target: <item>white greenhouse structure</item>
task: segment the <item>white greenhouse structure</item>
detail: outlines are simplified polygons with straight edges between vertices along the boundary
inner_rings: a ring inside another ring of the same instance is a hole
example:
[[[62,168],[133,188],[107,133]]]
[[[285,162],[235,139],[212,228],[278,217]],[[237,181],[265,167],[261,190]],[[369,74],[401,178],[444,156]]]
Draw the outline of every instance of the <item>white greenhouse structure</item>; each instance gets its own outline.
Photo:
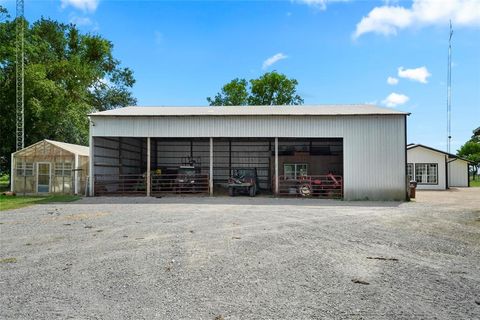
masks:
[[[367,105],[326,105],[322,106],[244,106],[208,107],[129,107],[90,114],[90,195],[135,195],[158,196],[170,193],[220,194],[224,193],[234,171],[244,168],[255,171],[260,193],[282,196],[305,196],[331,198],[342,198],[348,200],[405,200],[407,196],[406,161],[406,127],[408,113]],[[180,172],[189,171],[188,179],[180,178]]]
[[[43,140],[11,154],[11,191],[21,194],[84,194],[87,186],[87,179],[89,167],[89,147],[50,140]]]

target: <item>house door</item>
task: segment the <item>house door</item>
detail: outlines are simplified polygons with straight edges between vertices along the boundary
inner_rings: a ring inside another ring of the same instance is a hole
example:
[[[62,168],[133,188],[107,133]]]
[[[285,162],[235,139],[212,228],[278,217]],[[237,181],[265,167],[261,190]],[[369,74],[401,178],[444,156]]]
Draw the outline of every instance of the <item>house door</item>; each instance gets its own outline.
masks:
[[[51,173],[50,163],[37,163],[37,192],[40,193],[47,193],[50,191],[50,187]]]

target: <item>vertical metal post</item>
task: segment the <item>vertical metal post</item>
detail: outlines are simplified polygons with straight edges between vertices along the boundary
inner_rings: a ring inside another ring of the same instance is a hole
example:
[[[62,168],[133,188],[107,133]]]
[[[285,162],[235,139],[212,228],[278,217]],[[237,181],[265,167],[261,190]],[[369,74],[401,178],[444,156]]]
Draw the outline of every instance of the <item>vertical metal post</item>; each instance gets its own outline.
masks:
[[[149,137],[147,137],[147,173],[146,177],[147,181],[146,185],[147,191],[147,197],[149,197],[151,192],[150,193],[151,189],[151,138]]]
[[[278,137],[276,137],[275,140],[275,170],[274,174],[275,184],[275,194],[278,195],[279,191],[279,179],[278,181],[279,174],[279,170],[278,151]]]
[[[74,169],[75,169],[74,174],[74,194],[78,194],[79,188],[79,180],[78,182],[79,176],[78,172],[79,168],[79,158],[78,154],[75,154],[75,158]]]
[[[92,128],[93,127],[91,119],[89,117],[89,167],[89,171],[88,175],[89,179],[89,194],[90,196],[94,196],[94,162],[95,158],[94,151],[94,139],[92,135],[93,135]]]
[[[213,139],[214,138],[210,137],[210,141],[209,146],[210,144],[209,153],[209,162],[210,160],[209,169],[209,192],[211,197],[213,194]]]

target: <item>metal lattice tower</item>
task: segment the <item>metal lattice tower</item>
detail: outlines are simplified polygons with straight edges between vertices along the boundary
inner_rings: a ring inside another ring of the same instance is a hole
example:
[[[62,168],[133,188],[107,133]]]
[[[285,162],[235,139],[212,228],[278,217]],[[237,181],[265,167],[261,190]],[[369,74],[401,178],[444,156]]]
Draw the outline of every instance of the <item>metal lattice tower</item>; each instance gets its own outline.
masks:
[[[16,0],[16,150],[24,149],[24,0]]]
[[[447,77],[447,152],[450,153],[451,151],[451,42],[453,34],[453,31],[451,21],[450,22],[449,40],[448,55]]]

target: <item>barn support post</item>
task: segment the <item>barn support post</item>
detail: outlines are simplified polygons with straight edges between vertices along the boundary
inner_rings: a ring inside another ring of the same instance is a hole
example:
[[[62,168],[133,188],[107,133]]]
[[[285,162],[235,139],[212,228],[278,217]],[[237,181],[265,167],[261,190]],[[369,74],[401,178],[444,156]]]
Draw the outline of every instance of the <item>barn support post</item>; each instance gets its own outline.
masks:
[[[278,195],[279,191],[279,179],[278,181],[279,174],[279,170],[278,151],[278,137],[275,137],[275,147],[274,145],[275,153],[275,170],[274,174],[275,186],[275,194]]]
[[[213,196],[213,139],[214,138],[210,137],[209,142],[209,184],[209,192],[210,196]]]
[[[79,155],[77,154],[75,154],[74,175],[74,194],[78,194],[79,190],[79,183],[78,178],[79,180],[79,175],[78,173],[80,168],[79,167]]]
[[[147,197],[149,197],[151,192],[150,193],[151,189],[151,138],[149,137],[147,137],[147,162],[146,187],[146,193]]]

